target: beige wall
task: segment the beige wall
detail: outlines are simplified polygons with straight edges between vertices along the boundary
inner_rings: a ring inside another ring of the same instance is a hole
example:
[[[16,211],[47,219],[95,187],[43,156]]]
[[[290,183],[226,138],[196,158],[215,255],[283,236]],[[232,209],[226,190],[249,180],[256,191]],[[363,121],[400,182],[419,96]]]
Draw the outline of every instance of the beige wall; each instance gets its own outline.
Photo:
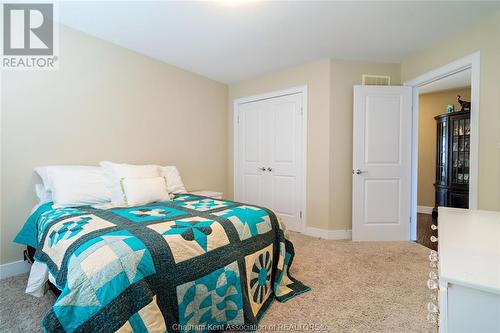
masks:
[[[419,115],[418,170],[418,195],[417,204],[420,206],[434,207],[435,199],[435,191],[434,187],[435,177],[436,151],[436,122],[434,117],[447,112],[446,109],[448,104],[453,104],[456,111],[462,109],[457,101],[457,95],[460,95],[463,100],[470,101],[471,92],[469,87],[467,88],[457,89],[419,95]]]
[[[479,142],[479,172],[478,205],[480,209],[491,210],[500,210],[500,93],[500,12],[496,12],[465,31],[458,34],[451,38],[436,45],[421,53],[412,56],[402,62],[402,75],[403,81],[412,79],[435,68],[442,66],[450,62],[480,50],[481,55],[480,86],[480,112],[479,121],[480,125]]]
[[[228,193],[232,196],[233,182],[233,99],[304,85],[308,85],[308,142],[307,171],[307,226],[324,229],[337,230],[351,229],[351,221],[352,117],[353,85],[361,83],[362,73],[369,74],[391,75],[394,84],[400,83],[400,66],[396,64],[388,64],[368,62],[325,59],[320,61],[309,63],[266,75],[255,79],[229,86],[228,107],[229,149],[228,171]]]
[[[96,164],[101,160],[137,163],[153,163],[178,166],[188,189],[209,189],[225,191],[227,179],[227,86],[141,55],[68,28],[60,27],[60,69],[55,71],[4,72],[2,86],[2,179],[1,264],[22,259],[21,246],[13,245],[12,240],[23,224],[35,202],[34,184],[40,181],[33,171],[36,166],[54,164]]]

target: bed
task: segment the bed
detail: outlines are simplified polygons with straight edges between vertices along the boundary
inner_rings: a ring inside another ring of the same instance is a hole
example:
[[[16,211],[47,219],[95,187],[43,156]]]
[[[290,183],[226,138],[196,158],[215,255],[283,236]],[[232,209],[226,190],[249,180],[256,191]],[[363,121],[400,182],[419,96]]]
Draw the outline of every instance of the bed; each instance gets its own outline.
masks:
[[[294,250],[285,227],[271,210],[258,206],[188,194],[176,194],[172,200],[133,207],[116,207],[106,204],[55,209],[50,202],[40,206],[30,217],[16,239],[20,243],[36,248],[35,261],[46,264],[54,282],[60,293],[53,306],[41,323],[46,332],[200,332],[224,330],[253,330],[274,300],[283,302],[310,289],[290,275],[289,269],[294,257]]]

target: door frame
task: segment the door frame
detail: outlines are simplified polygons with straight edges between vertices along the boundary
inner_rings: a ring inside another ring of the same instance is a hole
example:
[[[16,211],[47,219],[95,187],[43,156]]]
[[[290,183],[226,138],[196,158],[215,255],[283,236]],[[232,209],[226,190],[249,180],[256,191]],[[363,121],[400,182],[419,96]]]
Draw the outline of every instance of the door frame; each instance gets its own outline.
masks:
[[[301,167],[299,173],[300,179],[299,183],[301,187],[301,200],[300,198],[302,215],[299,231],[303,233],[305,231],[307,223],[307,138],[308,108],[308,89],[307,85],[304,85],[276,91],[234,99],[233,104],[233,188],[234,200],[238,201],[239,194],[237,190],[237,178],[239,174],[239,167],[238,163],[239,155],[239,142],[237,129],[239,122],[238,114],[240,105],[244,104],[273,98],[280,97],[302,93],[302,107],[301,128],[302,146]]]
[[[478,182],[479,160],[479,127],[480,105],[479,101],[480,97],[480,51],[471,54],[440,67],[436,68],[410,80],[404,82],[403,85],[412,87],[413,94],[412,113],[412,161],[411,166],[412,170],[411,195],[411,239],[416,240],[417,219],[418,153],[418,127],[419,105],[419,88],[424,85],[438,80],[471,68],[471,115],[470,126],[471,130],[470,143],[469,191],[469,209],[478,209]]]

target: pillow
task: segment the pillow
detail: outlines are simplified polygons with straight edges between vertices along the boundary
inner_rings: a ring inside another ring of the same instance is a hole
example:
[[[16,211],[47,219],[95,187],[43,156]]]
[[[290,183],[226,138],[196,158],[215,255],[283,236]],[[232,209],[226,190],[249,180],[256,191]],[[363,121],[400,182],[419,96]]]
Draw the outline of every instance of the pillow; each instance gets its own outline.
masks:
[[[125,205],[129,207],[138,206],[161,201],[170,201],[166,177],[155,177],[153,178],[122,178],[120,181],[123,198]]]
[[[51,191],[47,190],[47,188],[42,184],[35,184],[35,191],[40,204],[41,204],[52,201],[52,195]]]
[[[163,167],[159,166],[160,174],[162,176],[166,177],[167,180],[168,190],[171,193],[187,193],[187,191],[184,185],[178,170],[175,166],[165,166]]]
[[[100,163],[107,186],[111,193],[111,200],[114,205],[119,206],[124,206],[125,204],[123,193],[120,182],[122,178],[154,178],[160,176],[158,166],[154,165],[141,165],[119,164],[106,161],[99,162]]]
[[[38,174],[42,180],[43,184],[43,185],[47,191],[51,191],[51,186],[48,174],[48,170],[51,168],[57,168],[60,166],[46,166],[42,167],[39,167],[35,168],[35,170]]]
[[[50,175],[51,170],[55,170],[64,169],[70,168],[74,170],[78,170],[82,172],[88,171],[93,172],[102,170],[97,166],[70,165],[61,165],[57,166],[47,166],[39,167],[35,168],[35,173],[36,171],[41,178],[46,191],[53,191],[52,181]]]
[[[111,194],[109,190],[106,186],[105,180],[102,171],[97,167],[70,166],[51,168],[47,171],[52,190],[52,198],[54,203],[53,208],[71,207],[98,204],[111,201]]]

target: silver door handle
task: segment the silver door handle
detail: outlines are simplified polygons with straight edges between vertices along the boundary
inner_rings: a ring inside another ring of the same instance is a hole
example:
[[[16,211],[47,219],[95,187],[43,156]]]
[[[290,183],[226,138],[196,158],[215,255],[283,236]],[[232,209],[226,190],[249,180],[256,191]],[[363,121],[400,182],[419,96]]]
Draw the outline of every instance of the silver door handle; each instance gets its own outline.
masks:
[[[361,174],[366,172],[367,171],[363,171],[359,169],[354,170],[353,168],[352,173],[355,174],[359,175]]]
[[[266,168],[264,167],[259,167],[258,169],[262,171],[266,171]]]
[[[268,166],[267,171],[271,172],[273,170],[270,166],[269,168]]]

